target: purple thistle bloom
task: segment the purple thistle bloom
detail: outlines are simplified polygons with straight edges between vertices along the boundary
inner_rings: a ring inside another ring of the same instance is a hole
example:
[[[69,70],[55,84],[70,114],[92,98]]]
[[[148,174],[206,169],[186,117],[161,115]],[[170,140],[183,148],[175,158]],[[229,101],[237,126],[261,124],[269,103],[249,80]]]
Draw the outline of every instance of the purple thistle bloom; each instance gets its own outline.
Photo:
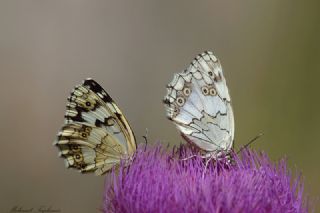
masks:
[[[257,212],[261,213],[266,212],[308,212],[308,208],[304,201],[303,194],[303,185],[299,178],[293,179],[286,166],[286,160],[280,160],[277,166],[272,163],[265,153],[260,153],[250,150],[245,150],[239,155],[233,155],[234,163],[227,165],[223,162],[215,163],[210,163],[203,177],[204,165],[204,160],[199,157],[195,157],[184,161],[179,159],[187,157],[193,153],[190,149],[183,147],[178,148],[174,153],[170,154],[165,149],[160,146],[155,147],[148,147],[146,151],[141,147],[138,149],[134,160],[129,168],[125,168],[121,165],[119,172],[112,172],[113,184],[107,184],[105,191],[104,205],[103,212],[110,212],[223,212]]]

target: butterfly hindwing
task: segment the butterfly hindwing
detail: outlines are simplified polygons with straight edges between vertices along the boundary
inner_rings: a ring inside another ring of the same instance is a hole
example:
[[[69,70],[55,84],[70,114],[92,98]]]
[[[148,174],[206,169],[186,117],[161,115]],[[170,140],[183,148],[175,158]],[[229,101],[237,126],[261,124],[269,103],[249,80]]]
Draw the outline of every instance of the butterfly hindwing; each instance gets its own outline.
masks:
[[[124,158],[130,158],[136,150],[136,145],[133,133],[125,117],[112,99],[98,83],[91,79],[86,79],[82,84],[75,87],[68,99],[67,108],[65,116],[65,123],[58,134],[56,144],[60,150],[60,154],[66,161],[67,166],[78,169],[83,172],[94,172],[99,175],[104,173],[109,170],[115,165],[119,164],[120,160]]]
[[[124,146],[117,142],[113,135],[107,132],[106,129],[82,123],[71,123],[63,126],[61,130],[58,134],[58,139],[56,144],[60,150],[60,156],[65,158],[66,162],[66,166],[78,169],[84,172],[91,172],[95,171],[97,174],[101,174],[106,171],[110,169],[114,165],[119,163],[126,150]]]
[[[233,114],[230,102],[230,98],[225,79],[223,75],[222,68],[217,58],[211,52],[206,51],[195,58],[186,70],[180,73],[175,74],[174,78],[171,83],[167,86],[167,94],[164,100],[167,110],[167,117],[174,122],[185,138],[194,143],[203,150],[211,152],[229,151],[232,147],[234,132],[234,125]]]

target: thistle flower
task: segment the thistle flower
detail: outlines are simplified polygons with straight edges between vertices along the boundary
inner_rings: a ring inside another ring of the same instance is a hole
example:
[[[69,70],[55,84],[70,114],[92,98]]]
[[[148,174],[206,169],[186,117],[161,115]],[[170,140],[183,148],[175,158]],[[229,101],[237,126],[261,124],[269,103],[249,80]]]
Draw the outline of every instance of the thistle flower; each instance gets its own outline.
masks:
[[[280,160],[277,165],[273,164],[265,153],[259,153],[248,149],[243,151],[238,155],[232,153],[234,161],[231,165],[224,162],[210,163],[204,174],[204,160],[199,157],[195,157],[187,160],[180,159],[192,155],[193,151],[183,146],[170,153],[160,145],[145,149],[141,146],[137,151],[135,158],[130,167],[120,166],[119,172],[112,172],[113,184],[106,185],[103,212],[229,212],[308,212],[308,208],[304,201],[302,180],[293,177],[287,168],[285,159]]]

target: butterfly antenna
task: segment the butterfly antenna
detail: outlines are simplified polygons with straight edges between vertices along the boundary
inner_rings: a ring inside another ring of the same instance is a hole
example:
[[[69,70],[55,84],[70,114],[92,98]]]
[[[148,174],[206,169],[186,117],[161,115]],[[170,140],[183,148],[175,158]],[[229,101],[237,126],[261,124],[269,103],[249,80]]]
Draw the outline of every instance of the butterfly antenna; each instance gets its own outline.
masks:
[[[238,154],[244,149],[251,145],[251,144],[265,134],[263,133],[259,133],[258,135],[253,138],[246,144],[239,149],[236,153],[237,154]]]
[[[141,136],[144,138],[146,146],[145,144],[144,152],[145,150],[146,152],[146,148],[148,143],[148,138],[147,140],[148,134],[148,128],[146,128],[146,131],[144,136]]]

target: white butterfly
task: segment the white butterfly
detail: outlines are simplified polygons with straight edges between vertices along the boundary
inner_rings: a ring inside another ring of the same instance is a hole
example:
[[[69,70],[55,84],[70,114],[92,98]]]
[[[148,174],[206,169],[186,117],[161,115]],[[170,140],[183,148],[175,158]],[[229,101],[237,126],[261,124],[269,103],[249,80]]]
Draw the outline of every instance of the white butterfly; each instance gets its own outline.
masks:
[[[206,153],[205,156],[217,159],[220,155],[229,153],[233,145],[234,135],[234,119],[233,112],[230,101],[230,97],[220,62],[210,51],[206,51],[195,58],[186,70],[180,73],[175,74],[173,80],[167,87],[167,94],[164,99],[167,111],[167,117],[174,122],[184,138],[189,142],[194,144]]]
[[[66,166],[78,169],[82,172],[95,172],[96,175],[101,175],[111,170],[112,167],[119,164],[121,160],[126,160],[126,162],[130,162],[136,150],[136,143],[134,135],[125,117],[112,99],[98,83],[91,79],[85,79],[83,84],[75,87],[68,99],[67,108],[65,116],[65,123],[59,132],[55,144],[60,150],[60,156],[65,158]]]

